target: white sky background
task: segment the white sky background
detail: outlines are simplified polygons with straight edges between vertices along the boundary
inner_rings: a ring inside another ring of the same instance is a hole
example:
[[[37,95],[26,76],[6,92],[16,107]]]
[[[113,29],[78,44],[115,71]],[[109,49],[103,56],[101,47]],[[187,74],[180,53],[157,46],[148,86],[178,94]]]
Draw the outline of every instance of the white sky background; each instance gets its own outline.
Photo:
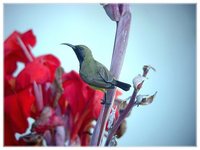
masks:
[[[149,106],[134,108],[131,117],[128,118],[128,129],[126,135],[121,138],[118,142],[119,146],[182,146],[194,144],[196,130],[195,113],[196,102],[195,90],[196,76],[195,67],[196,58],[195,45],[195,25],[193,8],[182,6],[143,5],[136,4],[131,7],[133,12],[131,29],[127,51],[121,75],[120,80],[131,83],[133,77],[142,71],[143,65],[150,64],[156,68],[157,72],[150,72],[149,78],[140,92],[142,94],[152,94],[158,90],[158,94],[154,102]],[[32,28],[37,38],[37,44],[33,51],[36,56],[48,53],[54,53],[61,61],[66,71],[74,70],[78,70],[79,65],[75,55],[72,50],[59,44],[63,42],[68,42],[74,44],[84,44],[91,48],[95,58],[101,62],[109,68],[112,52],[115,30],[115,23],[108,18],[99,4],[89,4],[87,5],[44,5],[24,7],[19,6],[15,6],[4,8],[4,39],[16,29],[22,32]],[[124,98],[128,97],[132,91],[123,94]]]

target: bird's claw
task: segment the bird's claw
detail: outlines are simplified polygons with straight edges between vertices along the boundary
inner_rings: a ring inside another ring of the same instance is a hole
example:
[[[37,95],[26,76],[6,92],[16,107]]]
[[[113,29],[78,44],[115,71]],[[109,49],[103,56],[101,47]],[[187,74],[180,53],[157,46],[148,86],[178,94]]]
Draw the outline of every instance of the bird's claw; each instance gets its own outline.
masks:
[[[111,104],[111,102],[107,102],[106,100],[102,99],[101,102],[102,105],[105,105],[110,106]]]

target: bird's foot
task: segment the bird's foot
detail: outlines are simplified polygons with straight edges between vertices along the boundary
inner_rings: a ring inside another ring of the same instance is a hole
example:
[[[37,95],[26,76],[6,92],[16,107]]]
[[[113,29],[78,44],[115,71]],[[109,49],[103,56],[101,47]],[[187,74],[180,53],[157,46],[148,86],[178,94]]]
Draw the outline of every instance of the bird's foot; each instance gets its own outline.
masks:
[[[104,99],[101,100],[101,104],[103,105],[110,106],[111,104],[111,102],[107,101],[107,97],[106,99],[107,95],[106,97],[107,93],[105,91],[104,95]]]
[[[110,106],[111,104],[111,102],[107,102],[106,100],[102,99],[101,102],[102,105],[105,105]]]

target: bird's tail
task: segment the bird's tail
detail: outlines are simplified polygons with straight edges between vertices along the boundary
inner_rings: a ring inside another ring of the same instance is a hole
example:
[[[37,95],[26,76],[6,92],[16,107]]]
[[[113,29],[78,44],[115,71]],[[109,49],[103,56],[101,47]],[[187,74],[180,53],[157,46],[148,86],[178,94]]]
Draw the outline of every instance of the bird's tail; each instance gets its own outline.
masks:
[[[119,81],[116,80],[116,86],[124,90],[124,91],[128,91],[130,89],[131,85],[123,82]]]

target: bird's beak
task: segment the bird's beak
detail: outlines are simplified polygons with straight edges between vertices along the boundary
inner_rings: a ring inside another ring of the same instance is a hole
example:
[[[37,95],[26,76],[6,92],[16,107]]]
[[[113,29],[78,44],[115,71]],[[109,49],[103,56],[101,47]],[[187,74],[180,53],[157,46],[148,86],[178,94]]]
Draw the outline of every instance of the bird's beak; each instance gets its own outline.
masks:
[[[70,47],[74,50],[77,48],[73,45],[68,43],[61,43],[61,45],[66,45]]]
[[[66,45],[72,48],[76,55],[80,63],[83,61],[83,53],[80,49],[80,48],[77,47],[79,46],[75,46],[71,44],[67,43],[62,43],[62,45]]]

